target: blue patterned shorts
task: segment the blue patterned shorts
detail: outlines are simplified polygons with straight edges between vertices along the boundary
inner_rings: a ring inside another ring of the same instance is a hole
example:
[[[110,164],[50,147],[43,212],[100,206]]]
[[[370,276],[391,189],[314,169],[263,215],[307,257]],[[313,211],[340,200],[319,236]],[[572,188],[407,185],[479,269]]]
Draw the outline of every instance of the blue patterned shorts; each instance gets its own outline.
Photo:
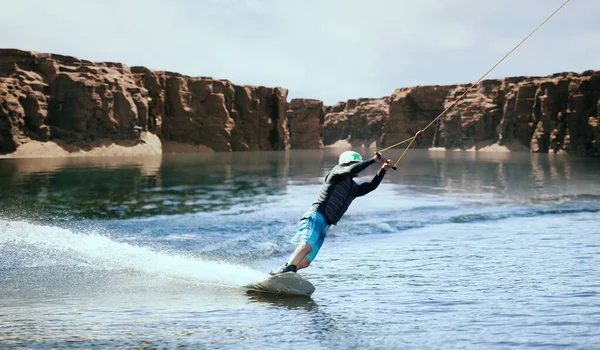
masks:
[[[291,244],[299,245],[303,242],[307,242],[311,246],[312,250],[307,256],[307,257],[311,263],[319,251],[324,241],[329,226],[322,214],[315,211],[308,211],[301,219],[298,227],[297,232],[291,240]]]

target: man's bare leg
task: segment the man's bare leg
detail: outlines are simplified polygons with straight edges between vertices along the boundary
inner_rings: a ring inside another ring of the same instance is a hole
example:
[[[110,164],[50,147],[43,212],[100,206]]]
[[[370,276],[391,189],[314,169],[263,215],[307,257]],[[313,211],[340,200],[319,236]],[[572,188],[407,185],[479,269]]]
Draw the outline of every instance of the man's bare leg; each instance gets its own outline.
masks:
[[[299,245],[290,258],[288,262],[289,265],[295,265],[298,269],[302,268],[307,267],[310,262],[306,257],[312,250],[312,248],[307,242],[303,242],[303,243]],[[305,265],[300,263],[305,263],[304,260],[308,260],[308,264]],[[304,267],[299,267],[302,265]]]
[[[308,258],[305,257],[297,266],[298,271],[299,270],[305,268],[309,266],[311,262]]]
[[[290,258],[290,260],[279,268],[279,269],[270,273],[272,275],[285,272],[295,272],[299,269],[305,268],[310,265],[310,260],[306,256],[312,251],[312,247],[306,242],[304,242],[298,246]]]

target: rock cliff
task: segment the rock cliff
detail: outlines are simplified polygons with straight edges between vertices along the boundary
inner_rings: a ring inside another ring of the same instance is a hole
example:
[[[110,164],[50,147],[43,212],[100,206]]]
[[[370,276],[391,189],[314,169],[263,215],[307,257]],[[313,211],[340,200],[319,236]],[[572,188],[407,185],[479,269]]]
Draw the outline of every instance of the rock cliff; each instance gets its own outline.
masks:
[[[307,149],[320,149],[324,147],[323,142],[323,128],[325,113],[325,109],[322,101],[311,99],[292,99],[290,103],[288,114],[289,127],[291,139],[291,148],[298,149],[302,148]]]
[[[581,74],[571,73],[560,73],[545,77],[515,77],[482,81],[431,127],[411,147],[424,148],[439,147],[449,149],[481,149],[491,145],[497,145],[513,151],[522,151],[577,154],[599,156],[600,152],[600,71],[587,71]],[[325,146],[340,140],[349,141],[352,146],[368,145],[375,143],[380,148],[397,143],[412,136],[419,130],[423,129],[469,88],[470,84],[440,86],[420,86],[397,89],[389,98],[349,100],[326,108],[323,134]]]
[[[331,145],[340,140],[347,140],[353,147],[370,146],[373,142],[377,143],[381,136],[383,124],[389,117],[389,97],[383,98],[370,98],[352,99],[345,102],[340,102],[333,106],[327,107],[323,133],[325,145]]]
[[[196,77],[109,62],[97,63],[66,56],[0,48],[0,155],[13,154],[22,144],[52,141],[71,151],[99,144],[115,143],[130,146],[159,138],[164,151],[166,145],[174,144],[218,151],[282,150],[292,148],[318,149],[344,141],[354,147],[375,145],[380,148],[406,139],[425,127],[469,88],[468,84],[400,88],[388,97],[354,99],[324,107],[322,100],[294,99],[287,103],[287,89],[236,85],[226,80]],[[545,77],[515,77],[483,81],[473,89],[453,108],[429,128],[413,146],[423,148],[437,147],[449,149],[481,149],[491,145],[501,146],[509,150],[589,155],[600,156],[600,71],[587,71],[582,73],[560,73]]]
[[[129,67],[119,63],[97,63],[66,56],[7,49],[1,49],[0,54],[0,153],[13,153],[19,146],[33,140],[42,141],[55,140],[84,145],[98,139],[106,139],[115,141],[134,140],[145,141],[140,135],[148,130],[165,140],[204,146],[217,151],[284,150],[289,148],[289,133],[287,127],[287,89],[235,85],[228,81],[209,78],[195,78],[168,72],[152,71],[143,67]]]
[[[600,71],[587,71],[581,74],[571,73],[560,73],[545,77],[516,77],[483,81],[466,94],[464,98],[436,123],[418,140],[417,147],[441,147],[449,149],[477,149],[494,144],[505,146],[508,150],[559,153],[572,153],[584,155],[600,155],[599,123],[600,101]],[[397,89],[391,97],[389,116],[382,130],[381,145],[391,144],[407,138],[426,126],[468,89],[469,85],[453,85],[449,86],[427,86]]]

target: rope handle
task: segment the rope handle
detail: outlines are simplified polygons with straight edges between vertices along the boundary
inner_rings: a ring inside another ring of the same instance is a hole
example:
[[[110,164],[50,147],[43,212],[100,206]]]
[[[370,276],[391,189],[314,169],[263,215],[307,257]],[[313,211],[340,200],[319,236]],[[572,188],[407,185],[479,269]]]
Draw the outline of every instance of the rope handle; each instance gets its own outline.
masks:
[[[380,152],[376,152],[375,154],[380,160],[381,158],[381,154]],[[392,168],[393,170],[397,170],[397,166],[392,164]],[[391,162],[388,158],[387,162],[388,162],[392,163]]]

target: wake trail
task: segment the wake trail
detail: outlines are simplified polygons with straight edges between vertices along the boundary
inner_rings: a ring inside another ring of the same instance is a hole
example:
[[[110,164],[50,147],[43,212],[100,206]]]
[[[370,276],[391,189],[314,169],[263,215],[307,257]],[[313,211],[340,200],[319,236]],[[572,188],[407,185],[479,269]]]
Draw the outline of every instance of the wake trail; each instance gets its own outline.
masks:
[[[147,248],[119,242],[94,232],[76,233],[70,230],[53,226],[46,226],[20,221],[9,221],[0,219],[0,253],[4,250],[12,252],[4,262],[0,264],[0,268],[15,267],[10,265],[25,265],[31,267],[56,266],[60,265],[87,266],[91,268],[107,270],[132,270],[160,277],[180,279],[194,282],[232,286],[242,286],[267,278],[266,274],[246,266],[185,256],[174,253],[157,251]]]

